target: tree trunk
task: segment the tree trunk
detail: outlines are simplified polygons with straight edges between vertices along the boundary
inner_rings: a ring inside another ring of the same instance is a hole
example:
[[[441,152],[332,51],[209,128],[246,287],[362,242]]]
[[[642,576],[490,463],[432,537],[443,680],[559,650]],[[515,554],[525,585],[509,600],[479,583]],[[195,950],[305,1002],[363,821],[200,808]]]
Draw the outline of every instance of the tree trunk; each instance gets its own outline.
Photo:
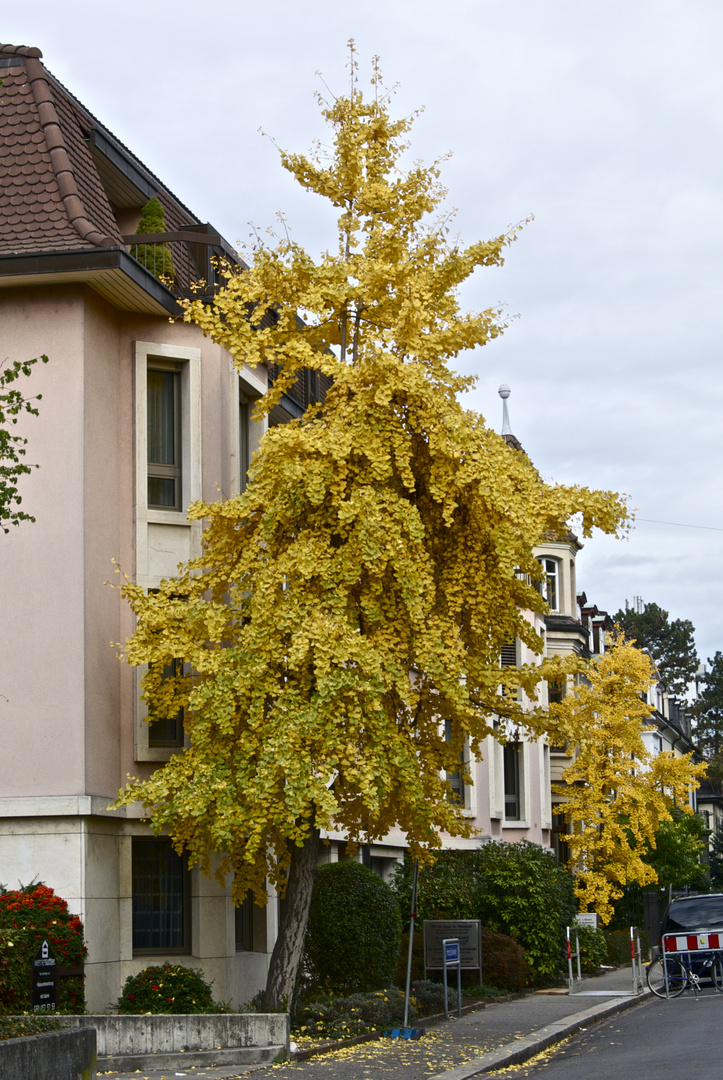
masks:
[[[265,993],[266,1008],[275,1011],[290,1010],[297,971],[301,959],[308,920],[314,877],[318,859],[320,835],[318,829],[313,828],[303,847],[294,847],[292,851],[284,914],[271,958]]]

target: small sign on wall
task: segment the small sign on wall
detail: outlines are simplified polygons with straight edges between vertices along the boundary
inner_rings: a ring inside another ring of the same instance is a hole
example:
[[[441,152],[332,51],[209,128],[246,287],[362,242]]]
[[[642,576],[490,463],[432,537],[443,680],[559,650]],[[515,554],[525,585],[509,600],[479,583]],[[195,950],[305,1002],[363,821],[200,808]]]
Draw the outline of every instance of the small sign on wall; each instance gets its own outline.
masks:
[[[57,1008],[57,965],[56,958],[51,947],[48,942],[44,941],[33,958],[32,979],[32,1013],[42,1013],[55,1012]]]
[[[598,929],[598,914],[594,912],[587,912],[583,913],[580,913],[576,916],[575,921],[578,925],[591,927],[594,929]]]

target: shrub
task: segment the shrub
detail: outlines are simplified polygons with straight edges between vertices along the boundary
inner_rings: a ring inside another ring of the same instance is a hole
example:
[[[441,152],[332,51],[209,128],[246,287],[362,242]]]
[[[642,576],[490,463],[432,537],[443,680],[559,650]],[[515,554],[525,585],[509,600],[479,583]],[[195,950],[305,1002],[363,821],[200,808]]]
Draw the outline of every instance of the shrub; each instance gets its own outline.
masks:
[[[444,1010],[444,987],[442,982],[436,982],[421,979],[412,983],[410,998],[410,1005],[413,998],[419,1013],[423,1015],[430,1015]],[[450,1009],[457,1009],[457,989],[449,984],[448,991],[448,1004]],[[456,977],[454,973],[450,973],[450,980]]]
[[[332,1038],[347,1038],[390,1026],[403,1020],[404,1008],[404,994],[395,987],[370,993],[357,993],[342,997],[329,996],[310,1001],[297,1009],[295,1031],[301,1034]],[[410,1000],[410,1020],[416,1016],[416,1012]]]
[[[59,1022],[51,1016],[32,1015],[24,1016],[0,1016],[0,1040],[25,1037],[31,1036],[54,1030],[58,1030],[60,1026]]]
[[[603,964],[607,962],[608,950],[607,942],[603,931],[590,926],[576,926],[580,950],[581,969],[584,974],[592,974]],[[628,946],[628,960],[629,958],[629,944]]]
[[[423,980],[425,975],[422,924],[414,929],[411,976],[413,981]],[[393,980],[395,985],[402,988],[406,987],[409,941],[409,931],[405,930],[402,934],[401,943],[395,975]]]
[[[316,873],[307,929],[305,963],[312,985],[334,992],[374,991],[390,985],[394,976],[401,940],[401,921],[393,891],[371,870],[353,860],[321,866]]]
[[[524,949],[510,937],[482,927],[482,946],[483,978],[485,986],[518,991],[529,983],[531,973],[525,957]]]
[[[475,851],[438,851],[435,863],[422,869],[419,876],[418,910],[421,919],[480,919],[485,927],[513,938],[524,950],[532,982],[545,982],[565,968],[564,931],[576,916],[572,880],[551,852],[525,840],[518,843],[490,842]],[[411,860],[407,858],[404,868],[397,876],[396,887],[402,910],[409,911],[411,884]]]
[[[33,883],[20,889],[0,892],[0,1014],[13,1014],[26,1012],[31,1008],[32,960],[44,940],[48,941],[54,951],[59,967],[74,967],[82,965],[87,953],[83,940],[83,928],[79,917],[69,914],[67,902],[42,883]],[[58,979],[58,1011],[65,1013],[84,1012],[85,1006],[82,976]]]
[[[202,970],[166,963],[161,966],[149,966],[138,974],[127,978],[116,1006],[120,1014],[192,1014],[226,1012],[227,1008],[214,1002],[210,985],[203,977]]]
[[[509,935],[524,948],[526,959],[533,973],[533,981],[543,981],[555,976],[563,966],[563,931],[575,915],[572,879],[558,862],[553,853],[527,841],[514,844],[489,843],[477,852],[484,882],[484,891],[480,899],[480,917],[485,927]]]
[[[153,243],[151,244],[136,244],[131,247],[131,252],[138,261],[157,277],[172,279],[175,274],[170,246],[164,243]],[[136,230],[137,234],[165,233],[166,229],[164,208],[157,197],[153,196],[143,207],[139,224]]]
[[[629,929],[625,930],[607,930],[603,931],[607,949],[606,963],[625,965],[631,963],[630,940]],[[642,956],[646,958],[649,954],[649,944],[647,934],[640,932]]]

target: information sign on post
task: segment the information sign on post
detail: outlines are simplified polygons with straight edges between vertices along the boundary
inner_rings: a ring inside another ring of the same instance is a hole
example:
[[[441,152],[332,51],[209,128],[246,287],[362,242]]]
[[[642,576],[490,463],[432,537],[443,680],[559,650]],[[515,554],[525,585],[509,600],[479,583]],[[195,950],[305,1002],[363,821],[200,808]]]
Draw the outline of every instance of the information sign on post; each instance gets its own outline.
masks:
[[[598,929],[598,914],[595,912],[585,912],[581,913],[578,913],[575,918],[575,924],[582,926],[588,926],[594,929]]]
[[[444,965],[443,942],[447,939],[458,939],[459,945],[461,970],[479,970],[482,982],[481,926],[480,920],[425,920],[423,924],[425,978],[427,970],[442,970]]]
[[[42,1013],[55,1012],[57,1008],[57,967],[56,958],[51,947],[48,942],[44,941],[33,958],[32,979],[32,1013]]]
[[[458,997],[457,1006],[458,1017],[461,1017],[461,955],[459,939],[444,939],[442,943],[443,949],[443,971],[444,993],[444,1005],[445,1019],[449,1020],[448,997],[448,971],[449,967],[457,969],[457,993]]]

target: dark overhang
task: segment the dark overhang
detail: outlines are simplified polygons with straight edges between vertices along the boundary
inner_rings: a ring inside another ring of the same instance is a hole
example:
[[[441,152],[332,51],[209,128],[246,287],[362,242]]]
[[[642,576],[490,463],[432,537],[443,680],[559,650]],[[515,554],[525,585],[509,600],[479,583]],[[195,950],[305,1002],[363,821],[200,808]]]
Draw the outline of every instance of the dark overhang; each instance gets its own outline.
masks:
[[[93,127],[87,141],[95,165],[109,200],[118,208],[133,208],[142,207],[147,201],[158,193],[158,185],[154,183],[148,174],[139,169],[129,157],[109,135],[98,127]]]
[[[85,249],[77,251],[62,251],[0,255],[0,288],[79,282],[87,284],[114,306],[125,310],[163,315],[178,315],[181,309],[171,291],[122,247]]]

